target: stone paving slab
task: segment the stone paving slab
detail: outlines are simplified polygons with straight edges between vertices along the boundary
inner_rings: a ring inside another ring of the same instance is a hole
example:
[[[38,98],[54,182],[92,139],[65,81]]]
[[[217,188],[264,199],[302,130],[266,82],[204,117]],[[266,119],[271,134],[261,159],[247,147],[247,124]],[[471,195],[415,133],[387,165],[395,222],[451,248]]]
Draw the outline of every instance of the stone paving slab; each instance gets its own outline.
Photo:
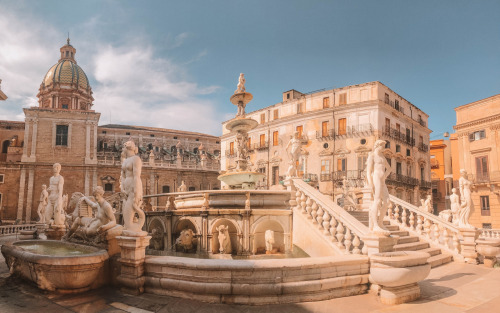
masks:
[[[0,313],[53,313],[64,312],[95,313],[99,312],[110,313],[147,313],[151,312],[174,313],[227,313],[232,312],[255,313],[277,313],[281,312],[292,313],[319,313],[326,312],[331,313],[340,312],[359,313],[370,312],[385,313],[389,312],[434,313],[471,313],[494,312],[500,311],[500,268],[492,269],[459,263],[452,263],[432,269],[428,278],[421,283],[422,297],[417,301],[410,303],[394,306],[382,305],[374,295],[370,294],[334,299],[325,301],[294,304],[255,306],[215,304],[206,303],[194,300],[147,294],[136,296],[126,295],[114,288],[108,287],[86,292],[78,295],[63,295],[45,292],[40,290],[33,284],[14,277],[10,277],[3,258],[0,254]]]

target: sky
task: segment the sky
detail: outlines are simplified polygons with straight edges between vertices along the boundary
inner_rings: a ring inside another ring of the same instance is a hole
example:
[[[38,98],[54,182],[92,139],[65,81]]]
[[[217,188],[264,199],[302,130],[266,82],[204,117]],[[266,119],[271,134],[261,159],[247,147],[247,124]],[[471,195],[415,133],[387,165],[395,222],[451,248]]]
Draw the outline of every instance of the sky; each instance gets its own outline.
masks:
[[[340,87],[378,80],[430,115],[431,139],[442,138],[444,132],[452,132],[456,120],[455,107],[492,96],[500,93],[500,0],[476,0],[426,1],[403,0],[353,1],[278,0],[128,1],[109,0],[91,1],[8,1],[0,0],[0,74],[2,89],[9,99],[0,103],[0,120],[24,120],[23,107],[36,106],[38,89],[48,69],[59,60],[59,47],[65,44],[68,32],[73,46],[77,49],[76,59],[89,78],[95,98],[93,109],[101,113],[100,125],[109,123],[158,127],[203,132],[215,135],[222,134],[221,122],[233,117],[237,110],[228,100],[236,88],[239,73],[245,73],[247,91],[253,94],[254,100],[247,105],[248,112],[281,102],[282,92],[292,89],[305,92],[326,88]]]

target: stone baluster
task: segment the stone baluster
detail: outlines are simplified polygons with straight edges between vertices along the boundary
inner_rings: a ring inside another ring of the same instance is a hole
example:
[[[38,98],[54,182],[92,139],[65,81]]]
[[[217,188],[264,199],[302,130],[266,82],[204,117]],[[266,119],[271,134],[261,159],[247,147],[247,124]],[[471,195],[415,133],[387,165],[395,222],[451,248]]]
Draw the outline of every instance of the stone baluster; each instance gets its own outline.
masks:
[[[423,217],[419,215],[417,215],[417,225],[416,230],[418,234],[422,234],[423,232]]]
[[[448,229],[446,228],[444,228],[442,233],[443,243],[447,248],[452,249],[452,245],[450,245],[449,238],[450,238]]]
[[[455,232],[453,232],[452,242],[453,246],[453,249],[454,253],[460,253],[460,248],[459,250],[460,244],[460,240],[459,242],[458,234]]]
[[[359,249],[361,242],[358,236],[356,234],[352,243],[353,243],[353,248],[352,253],[355,254],[361,254],[361,249]]]
[[[312,219],[311,213],[312,211],[312,205],[313,203],[310,197],[307,197],[306,203],[306,207],[307,217],[308,219]]]
[[[336,235],[336,231],[337,221],[335,217],[333,216],[332,215],[330,222],[330,233],[332,236],[332,242],[336,242],[337,240]]]
[[[337,244],[340,248],[344,248],[343,240],[344,236],[344,232],[345,230],[343,225],[341,221],[338,221],[338,225],[336,231],[336,237],[338,242]]]
[[[296,204],[296,209],[299,210],[301,209],[301,205],[300,201],[301,195],[301,191],[299,190],[297,190],[295,194]]]
[[[425,218],[424,225],[424,232],[428,239],[431,239],[431,223],[429,219]]]
[[[411,230],[414,230],[415,220],[414,222],[415,217],[414,213],[411,211],[410,210],[409,225]]]
[[[352,236],[351,232],[349,228],[346,229],[346,234],[344,239],[344,243],[347,255],[348,254],[350,253],[350,249],[352,244]]]
[[[399,205],[396,205],[394,209],[394,218],[397,224],[398,222],[399,224],[399,216],[400,216],[399,212],[400,208],[399,210]]]
[[[434,236],[433,240],[438,244],[440,243],[440,232],[439,227],[437,223],[435,223],[435,225],[434,223],[432,227],[433,229],[433,236]]]
[[[311,207],[311,217],[313,221],[313,224],[318,224],[318,220],[317,222],[316,218],[318,214],[317,211],[318,210],[318,206],[317,202],[316,202],[311,199],[312,204]]]
[[[329,234],[330,222],[331,217],[330,216],[326,210],[325,211],[323,217],[323,222],[324,234],[327,235]]]
[[[389,220],[393,218],[392,211],[393,211],[392,208],[394,206],[390,205],[389,206],[387,211],[387,215],[389,218]]]
[[[323,227],[323,216],[324,212],[321,206],[318,206],[316,219],[318,224],[319,224],[320,229],[324,228]]]
[[[407,212],[406,208],[402,207],[401,224],[401,225],[406,226],[407,226]]]
[[[307,199],[305,195],[302,191],[300,200],[302,211],[303,214],[307,214],[306,203],[306,199]]]

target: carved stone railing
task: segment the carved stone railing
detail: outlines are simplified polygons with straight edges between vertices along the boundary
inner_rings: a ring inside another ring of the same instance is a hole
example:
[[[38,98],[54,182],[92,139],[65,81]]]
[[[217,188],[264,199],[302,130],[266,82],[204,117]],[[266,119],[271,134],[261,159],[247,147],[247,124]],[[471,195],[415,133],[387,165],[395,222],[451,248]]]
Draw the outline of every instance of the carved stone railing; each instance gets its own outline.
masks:
[[[480,232],[480,237],[486,239],[500,239],[500,229],[480,229],[481,233]]]
[[[420,210],[419,208],[390,194],[390,200],[394,203],[394,207],[389,209],[387,214],[391,223],[400,227],[400,229],[409,231],[412,235],[416,235],[426,241],[432,246],[440,248],[448,252],[461,259],[461,233],[458,227],[451,223],[443,220],[437,216],[425,211]]]
[[[16,234],[23,230],[36,230],[36,224],[23,224],[19,225],[10,225],[0,226],[0,236]]]
[[[292,182],[296,190],[295,195],[296,207],[293,209],[302,213],[310,220],[313,225],[316,225],[331,242],[337,246],[341,252],[348,254],[366,254],[362,238],[368,235],[369,229],[363,224],[345,210],[338,205],[328,196],[324,195],[314,188],[300,179],[293,179]]]

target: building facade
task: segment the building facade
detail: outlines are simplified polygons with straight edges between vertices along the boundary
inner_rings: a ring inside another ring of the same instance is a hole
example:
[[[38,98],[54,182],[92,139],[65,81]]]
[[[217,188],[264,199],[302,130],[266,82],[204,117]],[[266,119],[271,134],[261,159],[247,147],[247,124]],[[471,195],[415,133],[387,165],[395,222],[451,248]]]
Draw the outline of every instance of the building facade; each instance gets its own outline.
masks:
[[[463,169],[467,171],[469,178],[473,183],[472,198],[474,209],[470,219],[471,224],[480,228],[500,229],[500,94],[455,108],[457,123],[454,127],[456,134],[456,143],[457,147],[453,156],[453,169],[454,179],[459,180],[459,170]],[[458,189],[458,182],[453,185]]]
[[[446,209],[450,209],[449,197],[451,194],[451,190],[453,186],[452,159],[451,148],[451,141],[448,139],[440,139],[436,140],[431,140],[430,145],[430,161],[431,171],[432,193],[432,198],[435,215]]]
[[[380,82],[371,82],[363,84],[306,93],[291,90],[283,93],[283,102],[246,114],[260,124],[249,133],[250,160],[254,169],[266,174],[266,179],[260,183],[263,188],[278,188],[289,165],[287,145],[294,133],[298,132],[303,144],[299,165],[299,175],[322,192],[338,199],[347,192],[354,201],[359,202],[362,197],[361,188],[364,183],[364,170],[367,156],[377,139],[387,140],[387,146],[384,152],[392,168],[392,173],[389,179],[390,192],[412,203],[431,191],[430,178],[429,135],[431,131],[427,127],[428,115]],[[223,123],[221,171],[234,167],[235,147],[235,137],[225,127],[227,120]]]
[[[144,194],[174,192],[183,180],[189,190],[216,189],[220,185],[217,179],[220,166],[218,156],[220,149],[219,137],[199,133],[158,128],[121,125],[110,125],[98,126],[100,114],[94,110],[92,90],[86,75],[75,59],[76,49],[70,44],[68,38],[68,43],[60,48],[60,60],[49,69],[42,82],[38,93],[39,107],[24,108],[25,122],[0,121],[0,142],[2,146],[0,158],[0,216],[2,220],[36,221],[38,217],[36,213],[42,184],[48,184],[52,173],[52,165],[57,162],[62,165],[61,175],[65,178],[64,193],[70,195],[74,192],[81,192],[87,195],[91,194],[93,187],[99,185],[104,188],[108,196],[120,190],[119,183],[121,168],[120,154],[124,142],[132,140],[136,143],[144,165],[142,174]],[[146,203],[150,207],[165,205],[154,199],[152,203]]]

